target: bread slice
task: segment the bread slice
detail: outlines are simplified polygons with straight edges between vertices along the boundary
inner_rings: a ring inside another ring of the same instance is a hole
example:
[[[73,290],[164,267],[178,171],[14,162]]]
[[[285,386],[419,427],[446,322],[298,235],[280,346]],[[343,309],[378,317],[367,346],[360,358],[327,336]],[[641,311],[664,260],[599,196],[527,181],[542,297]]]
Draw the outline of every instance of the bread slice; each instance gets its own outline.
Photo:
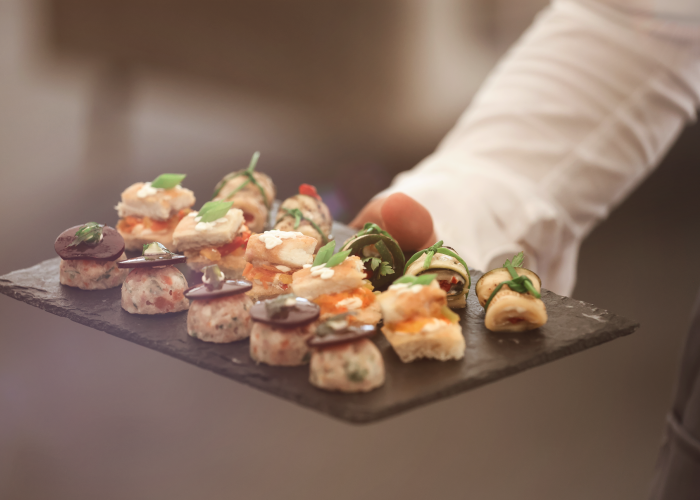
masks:
[[[387,323],[381,330],[403,363],[408,363],[420,358],[428,358],[444,361],[454,359],[460,359],[464,357],[466,343],[459,324],[436,320],[442,324],[435,323],[417,333],[406,333],[392,330]]]
[[[317,241],[313,238],[298,232],[288,232],[273,230],[259,234],[255,234],[250,237],[246,250],[246,260],[255,266],[266,265],[281,265],[297,269],[313,262],[313,256]]]
[[[235,237],[242,225],[244,220],[243,213],[240,209],[231,208],[224,217],[209,223],[205,223],[198,221],[198,213],[192,212],[183,218],[176,227],[173,236],[173,241],[178,251],[191,250],[224,245],[231,242]]]
[[[121,200],[116,207],[120,219],[127,216],[148,217],[155,220],[165,221],[182,209],[191,207],[195,202],[194,194],[191,190],[177,186],[171,189],[158,189],[150,188],[150,183],[143,183],[139,182],[128,187],[121,195]]]
[[[323,274],[317,272],[323,268],[314,267],[302,269],[294,273],[292,287],[296,295],[311,300],[315,299],[321,295],[338,293],[353,290],[362,286],[365,278],[364,267],[361,260],[358,256],[349,256],[340,264],[331,268],[333,271],[333,275],[325,279]]]
[[[439,284],[434,280],[428,285],[413,285],[399,284],[391,285],[387,291],[381,294],[378,298],[382,311],[383,318],[386,323],[396,323],[416,317],[432,317],[441,316],[442,309],[447,303],[446,292],[440,288]]]

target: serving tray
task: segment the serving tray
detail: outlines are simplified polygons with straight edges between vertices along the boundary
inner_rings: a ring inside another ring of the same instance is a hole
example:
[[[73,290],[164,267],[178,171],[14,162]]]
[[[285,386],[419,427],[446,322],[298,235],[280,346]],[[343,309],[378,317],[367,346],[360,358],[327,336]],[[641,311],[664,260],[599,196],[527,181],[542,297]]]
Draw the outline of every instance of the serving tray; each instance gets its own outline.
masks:
[[[186,312],[154,316],[131,315],[120,308],[120,288],[97,291],[86,291],[59,285],[59,257],[0,277],[0,292],[51,313],[149,348],[337,418],[356,423],[372,422],[456,394],[632,333],[638,328],[637,323],[589,304],[543,290],[542,297],[549,315],[548,323],[536,331],[514,334],[488,332],[483,325],[484,311],[476,299],[473,288],[482,273],[472,270],[472,285],[466,309],[457,311],[466,340],[466,352],[463,360],[445,362],[422,360],[407,364],[401,362],[383,336],[379,335],[373,339],[381,351],[386,365],[386,382],[383,387],[366,394],[340,394],[319,390],[308,383],[308,366],[288,368],[256,364],[250,357],[248,340],[225,344],[211,344],[189,337],[186,332]],[[333,234],[340,243],[355,232],[342,224],[334,223]],[[191,286],[196,275],[187,271]]]

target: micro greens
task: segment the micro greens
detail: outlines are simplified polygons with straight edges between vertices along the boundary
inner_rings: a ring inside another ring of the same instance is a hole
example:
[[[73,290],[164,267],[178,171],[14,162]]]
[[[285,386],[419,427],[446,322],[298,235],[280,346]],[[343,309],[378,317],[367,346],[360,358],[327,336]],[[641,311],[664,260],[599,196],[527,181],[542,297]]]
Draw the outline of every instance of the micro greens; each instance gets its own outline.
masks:
[[[89,222],[79,227],[79,228],[76,232],[73,240],[68,246],[70,247],[79,245],[81,243],[92,245],[99,243],[102,239],[103,229],[104,225],[93,222]]]
[[[187,174],[176,174],[166,173],[158,176],[155,180],[151,182],[151,187],[156,188],[167,189],[171,189],[178,185],[183,181]]]
[[[198,213],[197,218],[200,218],[200,222],[212,222],[226,215],[233,205],[233,202],[219,201],[209,201],[202,206]]]
[[[285,212],[285,214],[278,218],[275,225],[279,224],[284,218],[290,216],[294,218],[294,224],[293,228],[296,229],[298,228],[302,220],[308,221],[317,232],[321,235],[322,239],[322,243],[326,244],[329,240],[328,238],[317,224],[312,220],[304,215],[300,209],[296,208],[288,209],[281,206],[280,211]]]
[[[515,271],[515,267],[521,267],[524,261],[524,256],[523,252],[521,252],[512,258],[512,263],[508,258],[505,262],[503,267],[508,271],[512,279],[509,281],[503,281],[496,287],[489,297],[484,306],[484,309],[487,310],[492,300],[505,284],[512,290],[518,293],[528,293],[528,292],[536,298],[541,298],[540,294],[535,288],[530,278],[524,275],[520,275]]]
[[[172,255],[172,254],[164,245],[159,242],[150,242],[143,245],[142,250],[142,255],[145,256]]]
[[[272,299],[267,300],[264,302],[266,311],[270,318],[274,318],[281,319],[289,314],[289,309],[296,307],[296,295],[292,294],[285,294]],[[294,301],[294,304],[290,305],[287,304],[290,299]]]
[[[409,286],[418,285],[429,285],[437,276],[437,274],[431,274],[424,274],[417,276],[405,275],[393,282],[396,284],[408,284]]]

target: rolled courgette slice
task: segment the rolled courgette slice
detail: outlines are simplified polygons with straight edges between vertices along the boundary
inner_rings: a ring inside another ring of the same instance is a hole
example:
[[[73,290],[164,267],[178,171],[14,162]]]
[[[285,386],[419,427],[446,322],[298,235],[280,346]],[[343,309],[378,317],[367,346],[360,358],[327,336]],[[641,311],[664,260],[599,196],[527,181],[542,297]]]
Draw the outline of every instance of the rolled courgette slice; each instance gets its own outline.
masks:
[[[484,306],[495,287],[502,282],[512,279],[509,273],[504,267],[499,267],[487,272],[478,280],[475,288],[475,292],[480,305]],[[524,275],[530,278],[538,291],[541,291],[541,278],[535,273],[528,269],[520,267],[514,267],[516,273],[520,276]]]
[[[457,309],[466,307],[466,301],[471,284],[470,274],[466,264],[453,249],[442,246],[442,241],[437,244],[414,255],[407,264],[405,270],[405,275],[417,276],[426,273],[436,273],[438,281],[447,294],[448,307]]]
[[[387,287],[402,275],[405,262],[404,255],[398,244],[389,233],[381,229],[378,225],[371,223],[366,223],[362,230],[345,242],[340,251],[350,250],[351,255],[359,256],[363,261],[371,283],[377,289],[383,289]]]

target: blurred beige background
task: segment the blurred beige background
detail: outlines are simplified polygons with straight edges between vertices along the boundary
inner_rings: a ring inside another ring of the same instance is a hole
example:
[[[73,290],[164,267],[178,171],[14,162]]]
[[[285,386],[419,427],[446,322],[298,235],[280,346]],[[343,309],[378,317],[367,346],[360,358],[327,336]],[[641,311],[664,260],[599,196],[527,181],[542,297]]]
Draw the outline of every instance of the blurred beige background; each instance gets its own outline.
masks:
[[[700,210],[697,194],[700,129],[690,128],[660,169],[588,239],[582,250],[576,297],[640,321],[643,328],[632,336],[378,424],[357,427],[338,422],[196,368],[0,296],[0,499],[317,498],[639,499],[645,496],[675,375],[679,353],[700,277],[696,259],[699,238],[694,217]],[[115,223],[114,205],[125,185],[166,171],[189,173],[186,183],[203,202],[220,176],[245,165],[254,149],[262,150],[260,169],[271,174],[285,197],[301,182],[317,183],[340,220],[346,220],[399,171],[410,167],[431,151],[454,122],[496,60],[547,2],[536,0],[180,1],[0,0],[0,213],[0,275],[53,256],[52,242],[61,229],[91,219]]]

